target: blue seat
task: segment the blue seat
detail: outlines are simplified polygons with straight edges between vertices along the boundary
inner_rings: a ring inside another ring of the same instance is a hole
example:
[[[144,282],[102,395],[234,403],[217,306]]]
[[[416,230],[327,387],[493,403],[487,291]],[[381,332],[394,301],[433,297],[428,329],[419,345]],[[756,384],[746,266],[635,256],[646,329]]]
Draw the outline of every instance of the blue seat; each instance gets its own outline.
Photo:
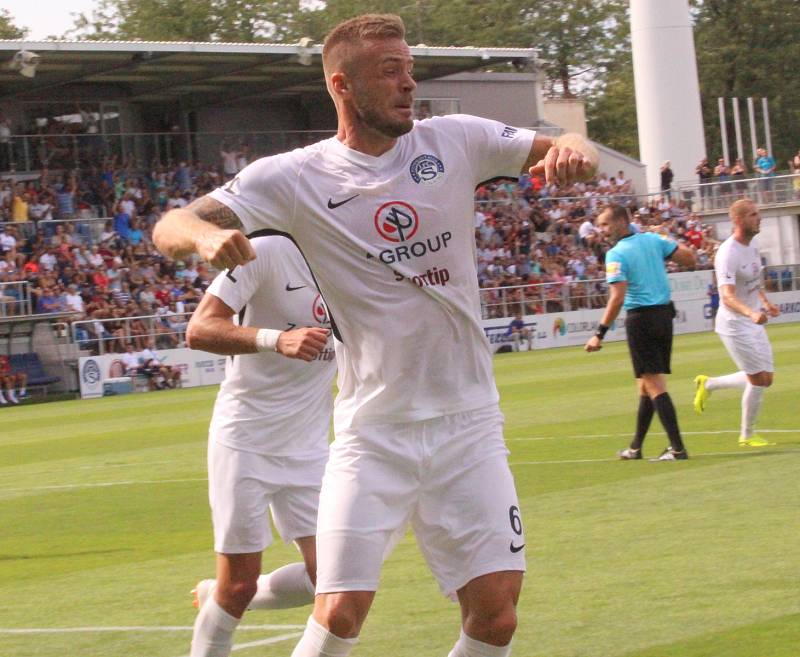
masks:
[[[24,371],[27,375],[27,385],[35,387],[37,386],[46,387],[61,380],[60,376],[51,376],[47,375],[37,353],[32,352],[21,354],[12,354],[9,359],[12,371]]]

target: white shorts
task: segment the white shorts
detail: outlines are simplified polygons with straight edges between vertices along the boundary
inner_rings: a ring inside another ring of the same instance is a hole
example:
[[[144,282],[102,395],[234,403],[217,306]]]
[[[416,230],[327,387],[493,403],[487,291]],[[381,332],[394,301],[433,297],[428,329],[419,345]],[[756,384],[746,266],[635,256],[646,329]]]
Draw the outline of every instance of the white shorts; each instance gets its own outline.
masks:
[[[362,426],[337,433],[323,480],[317,536],[318,571],[317,593],[363,590],[377,591],[382,561],[410,521],[421,550],[444,595],[450,596],[476,577],[496,571],[525,571],[524,537],[517,496],[502,432],[503,417],[496,405],[486,408],[417,422]]]
[[[758,326],[756,330],[746,334],[724,335],[719,336],[732,359],[739,369],[750,375],[760,372],[774,372],[772,349],[766,331],[763,327]]]
[[[271,511],[274,524],[282,540],[286,542],[315,534],[321,481],[328,456],[326,452],[317,458],[299,457],[272,457],[230,448],[211,439],[208,448],[209,494],[214,532],[214,548],[217,553],[240,554],[260,552],[272,542],[268,511]]]

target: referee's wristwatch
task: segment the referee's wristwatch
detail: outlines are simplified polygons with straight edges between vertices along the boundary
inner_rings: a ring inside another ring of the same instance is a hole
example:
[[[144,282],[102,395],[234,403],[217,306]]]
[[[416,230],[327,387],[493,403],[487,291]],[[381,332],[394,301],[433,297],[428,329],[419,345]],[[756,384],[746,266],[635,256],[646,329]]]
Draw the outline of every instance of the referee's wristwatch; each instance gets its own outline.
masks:
[[[610,327],[607,325],[599,323],[597,329],[595,336],[601,340],[603,340]]]

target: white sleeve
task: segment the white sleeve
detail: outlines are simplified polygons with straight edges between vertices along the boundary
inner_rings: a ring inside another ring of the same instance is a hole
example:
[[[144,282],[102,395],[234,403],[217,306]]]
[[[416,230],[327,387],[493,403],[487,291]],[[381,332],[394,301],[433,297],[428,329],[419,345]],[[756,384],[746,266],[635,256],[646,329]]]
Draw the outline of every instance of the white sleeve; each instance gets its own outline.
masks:
[[[221,300],[232,309],[235,313],[239,313],[248,303],[258,289],[268,277],[269,265],[269,259],[264,247],[266,238],[256,238],[252,243],[257,256],[255,260],[222,272],[210,284],[207,291]]]
[[[229,207],[242,222],[248,234],[259,229],[268,228],[290,233],[292,227],[295,199],[295,190],[305,153],[301,149],[290,152],[263,158],[257,160],[243,169],[229,182],[211,192],[209,196]]]
[[[732,250],[728,247],[728,243],[724,243],[720,247],[715,258],[714,265],[718,287],[724,285],[736,285],[736,280],[737,264]]]
[[[475,184],[497,177],[518,177],[531,149],[536,131],[509,126],[500,122],[465,114],[442,117],[441,121],[457,126],[461,131],[466,143],[466,153],[473,167]]]

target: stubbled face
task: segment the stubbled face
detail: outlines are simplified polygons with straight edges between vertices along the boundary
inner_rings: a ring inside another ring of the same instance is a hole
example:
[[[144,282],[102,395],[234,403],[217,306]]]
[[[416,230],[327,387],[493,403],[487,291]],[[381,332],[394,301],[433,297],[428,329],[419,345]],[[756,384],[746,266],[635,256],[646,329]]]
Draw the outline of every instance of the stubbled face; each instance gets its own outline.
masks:
[[[758,207],[753,203],[748,203],[734,218],[734,223],[741,231],[744,237],[748,238],[752,238],[760,232],[760,226],[761,216]]]
[[[396,138],[410,131],[413,126],[412,106],[413,102],[413,92],[416,86],[412,76],[413,62],[408,45],[401,39],[389,39],[378,41],[366,41],[356,53],[351,75],[347,76],[352,89],[351,102],[357,118],[364,126],[388,137]]]
[[[598,217],[595,224],[597,229],[603,237],[603,238],[612,243],[615,243],[629,232],[627,222],[621,221],[614,221],[611,217],[611,212],[602,212]]]

